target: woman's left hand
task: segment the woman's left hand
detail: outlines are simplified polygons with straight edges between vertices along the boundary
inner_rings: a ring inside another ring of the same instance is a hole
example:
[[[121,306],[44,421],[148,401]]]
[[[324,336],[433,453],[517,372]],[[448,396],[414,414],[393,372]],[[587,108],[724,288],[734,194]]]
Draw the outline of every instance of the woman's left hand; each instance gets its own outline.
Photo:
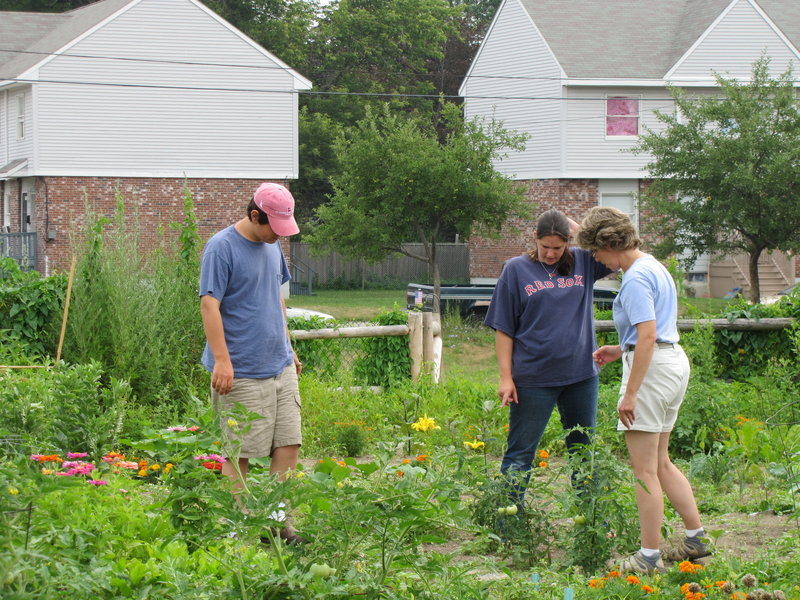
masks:
[[[634,423],[635,417],[635,409],[637,400],[635,395],[630,395],[626,392],[618,407],[618,411],[620,420],[624,426],[629,430]]]

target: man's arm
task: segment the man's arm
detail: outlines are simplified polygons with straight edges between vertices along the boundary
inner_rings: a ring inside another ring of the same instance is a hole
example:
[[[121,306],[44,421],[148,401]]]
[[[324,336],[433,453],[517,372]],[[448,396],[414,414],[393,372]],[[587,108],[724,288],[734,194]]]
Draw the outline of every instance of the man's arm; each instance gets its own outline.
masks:
[[[282,308],[284,316],[284,320],[286,324],[286,332],[290,347],[292,349],[296,371],[298,376],[302,373],[302,364],[299,359],[296,353],[293,349],[291,337],[288,326],[288,320],[285,300],[282,296],[281,300]]]
[[[214,390],[221,394],[226,394],[231,390],[234,377],[234,372],[224,335],[224,328],[220,311],[220,301],[209,295],[202,295],[200,301],[200,307],[203,326],[210,350],[214,358],[214,368],[212,373],[211,384]]]

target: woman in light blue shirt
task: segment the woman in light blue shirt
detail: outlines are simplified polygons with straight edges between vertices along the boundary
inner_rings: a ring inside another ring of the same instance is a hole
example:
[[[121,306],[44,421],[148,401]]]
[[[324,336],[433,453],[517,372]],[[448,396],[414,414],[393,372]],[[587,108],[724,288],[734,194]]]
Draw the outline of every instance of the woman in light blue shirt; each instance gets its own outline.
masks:
[[[613,316],[620,342],[619,346],[602,346],[592,354],[599,367],[621,358],[624,364],[618,406],[619,420],[617,429],[624,432],[632,469],[637,480],[636,493],[641,532],[641,549],[629,557],[614,563],[620,570],[647,573],[665,570],[659,547],[661,526],[664,516],[664,492],[683,520],[687,536],[665,552],[665,559],[676,561],[699,558],[710,554],[692,489],[686,477],[671,461],[668,454],[669,441],[689,380],[689,362],[678,342],[676,289],[670,273],[653,257],[640,249],[640,241],[635,228],[628,216],[615,208],[595,207],[588,212],[581,224],[577,239],[582,248],[590,250],[596,259],[611,269],[621,269],[624,273],[619,294],[613,303]]]

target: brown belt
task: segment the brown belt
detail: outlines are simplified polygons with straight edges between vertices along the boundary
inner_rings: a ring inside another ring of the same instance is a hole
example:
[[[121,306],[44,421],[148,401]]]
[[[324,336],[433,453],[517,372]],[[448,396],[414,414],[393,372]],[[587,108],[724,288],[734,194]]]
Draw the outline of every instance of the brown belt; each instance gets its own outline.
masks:
[[[656,349],[674,348],[677,344],[676,343],[662,342],[656,342]],[[627,345],[624,350],[626,352],[630,352],[635,350],[635,345]]]

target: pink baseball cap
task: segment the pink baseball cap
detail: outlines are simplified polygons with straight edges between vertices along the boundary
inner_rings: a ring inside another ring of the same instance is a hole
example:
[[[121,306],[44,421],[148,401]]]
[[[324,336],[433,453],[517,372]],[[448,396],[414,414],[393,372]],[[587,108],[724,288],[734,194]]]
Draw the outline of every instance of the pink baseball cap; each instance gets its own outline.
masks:
[[[294,208],[294,200],[288,189],[281,185],[275,183],[265,182],[260,185],[255,192],[253,199],[255,203],[263,212],[267,214],[270,226],[274,233],[282,237],[294,235],[299,233],[299,228],[293,216]]]

